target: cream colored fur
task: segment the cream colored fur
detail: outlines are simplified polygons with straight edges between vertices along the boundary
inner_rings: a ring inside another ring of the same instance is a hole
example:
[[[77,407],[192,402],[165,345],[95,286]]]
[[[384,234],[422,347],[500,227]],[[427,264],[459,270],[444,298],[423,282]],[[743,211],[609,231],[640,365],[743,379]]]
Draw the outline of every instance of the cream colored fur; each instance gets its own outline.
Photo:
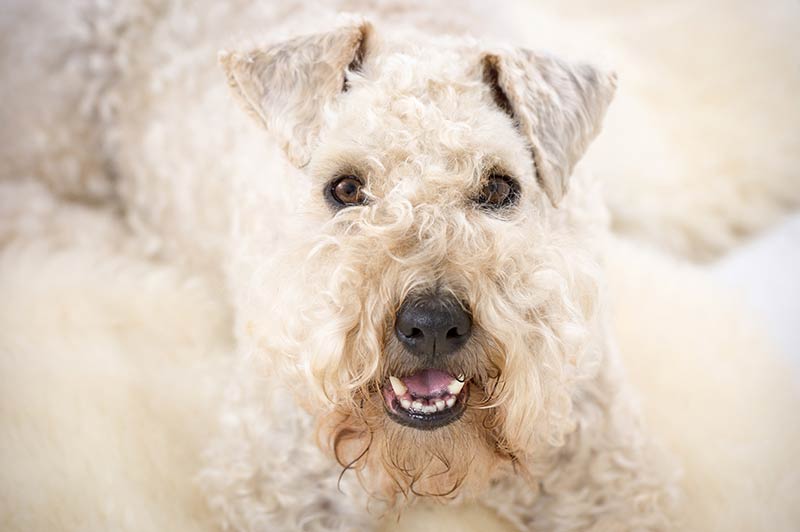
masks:
[[[370,24],[312,5],[287,11],[248,3],[192,7],[174,3],[89,8],[89,15],[68,9],[65,42],[98,91],[68,81],[64,99],[42,109],[66,114],[32,143],[40,115],[26,116],[26,105],[7,114],[23,131],[4,167],[3,202],[2,308],[3,398],[4,519],[15,529],[89,528],[196,529],[217,523],[240,530],[376,528],[383,514],[421,503],[455,485],[457,502],[490,506],[519,529],[791,529],[798,518],[789,498],[797,486],[797,426],[788,414],[798,399],[754,331],[731,340],[729,329],[748,331],[695,270],[609,238],[600,189],[584,168],[572,169],[597,131],[615,81],[601,71],[492,41],[504,26],[462,11],[444,28],[453,35],[482,31],[487,40],[441,36],[441,12],[417,4],[360,6]],[[385,377],[394,347],[386,342],[387,322],[407,293],[441,283],[469,302],[479,326],[466,367],[477,389],[492,382],[488,367],[502,369],[499,391],[492,401],[449,428],[421,435],[387,422],[371,391]],[[694,256],[717,252],[731,241],[706,237],[690,215],[651,234],[647,213],[632,231]],[[518,177],[523,191],[519,207],[497,218],[467,205],[488,172],[497,169]],[[330,178],[344,171],[366,176],[371,204],[334,215],[319,193]],[[220,57],[232,89],[256,123],[232,106],[224,78],[211,61],[230,33],[271,29],[270,38],[232,47]],[[29,179],[31,175],[58,192],[98,201],[112,188],[119,200],[98,211],[63,204]],[[77,169],[62,188],[56,155],[65,153]],[[702,203],[720,193],[697,187],[685,192]],[[14,489],[25,481],[47,486],[43,500],[33,488]],[[34,52],[33,78],[51,51]],[[85,434],[59,423],[87,419]],[[36,375],[50,375],[43,389],[30,388]],[[733,405],[739,416],[724,424],[722,414]],[[355,467],[343,475],[332,454]],[[44,433],[45,450],[27,454]],[[723,228],[734,222],[724,214],[712,222]],[[70,449],[85,462],[58,459]],[[110,401],[101,401],[103,386],[114,386]],[[187,270],[204,277],[186,286]],[[227,320],[234,321],[235,341],[227,337]],[[41,403],[19,399],[32,390]],[[399,526],[419,518],[405,512]],[[694,314],[705,304],[707,323]],[[267,126],[275,145],[255,126]],[[774,182],[791,190],[782,174]]]

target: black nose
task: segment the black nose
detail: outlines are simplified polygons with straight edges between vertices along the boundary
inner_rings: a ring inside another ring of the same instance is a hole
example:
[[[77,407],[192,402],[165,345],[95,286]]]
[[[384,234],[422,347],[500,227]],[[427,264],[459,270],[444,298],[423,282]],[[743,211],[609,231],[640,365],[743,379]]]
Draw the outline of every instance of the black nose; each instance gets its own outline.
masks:
[[[423,295],[406,298],[396,316],[395,332],[398,339],[410,352],[423,356],[432,356],[445,355],[455,352],[465,344],[471,332],[471,317],[456,298],[449,295]]]

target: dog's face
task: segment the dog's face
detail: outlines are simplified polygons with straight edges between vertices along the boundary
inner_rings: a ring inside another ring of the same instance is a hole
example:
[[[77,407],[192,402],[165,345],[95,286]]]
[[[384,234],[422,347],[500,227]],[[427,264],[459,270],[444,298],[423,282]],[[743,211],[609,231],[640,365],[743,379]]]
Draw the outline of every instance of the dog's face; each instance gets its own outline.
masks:
[[[225,54],[222,61],[237,95],[281,142],[290,160],[309,177],[309,194],[301,199],[295,235],[271,272],[276,303],[262,334],[262,344],[303,405],[319,418],[323,443],[329,444],[342,465],[373,473],[363,481],[375,492],[449,496],[488,479],[498,462],[521,463],[544,448],[557,446],[573,427],[571,412],[575,382],[586,375],[597,360],[596,315],[597,281],[594,258],[586,247],[582,221],[573,219],[564,197],[572,168],[594,135],[613,91],[614,79],[585,66],[575,67],[521,50],[483,51],[477,43],[444,41],[425,47],[382,43],[363,23],[242,54]]]

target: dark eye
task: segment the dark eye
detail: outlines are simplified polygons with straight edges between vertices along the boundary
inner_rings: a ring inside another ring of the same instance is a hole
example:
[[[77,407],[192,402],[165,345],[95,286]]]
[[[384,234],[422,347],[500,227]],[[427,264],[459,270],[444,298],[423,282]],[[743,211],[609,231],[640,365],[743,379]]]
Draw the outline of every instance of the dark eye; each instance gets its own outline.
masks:
[[[352,206],[365,204],[367,199],[363,191],[363,182],[357,176],[349,175],[338,177],[331,181],[327,189],[327,194],[330,200],[338,206]]]
[[[512,178],[504,175],[492,174],[487,179],[476,201],[480,206],[492,209],[497,209],[506,207],[515,204],[519,196],[519,184]]]

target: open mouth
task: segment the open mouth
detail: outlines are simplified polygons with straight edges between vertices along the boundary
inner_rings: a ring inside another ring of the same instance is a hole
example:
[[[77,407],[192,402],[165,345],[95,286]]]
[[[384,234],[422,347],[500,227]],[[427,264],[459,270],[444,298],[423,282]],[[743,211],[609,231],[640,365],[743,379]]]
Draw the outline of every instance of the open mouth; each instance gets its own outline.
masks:
[[[455,377],[444,371],[433,369],[425,369],[403,378],[390,376],[383,390],[384,403],[390,418],[402,425],[423,430],[430,430],[442,427],[458,420],[465,411],[468,386],[464,376]]]

